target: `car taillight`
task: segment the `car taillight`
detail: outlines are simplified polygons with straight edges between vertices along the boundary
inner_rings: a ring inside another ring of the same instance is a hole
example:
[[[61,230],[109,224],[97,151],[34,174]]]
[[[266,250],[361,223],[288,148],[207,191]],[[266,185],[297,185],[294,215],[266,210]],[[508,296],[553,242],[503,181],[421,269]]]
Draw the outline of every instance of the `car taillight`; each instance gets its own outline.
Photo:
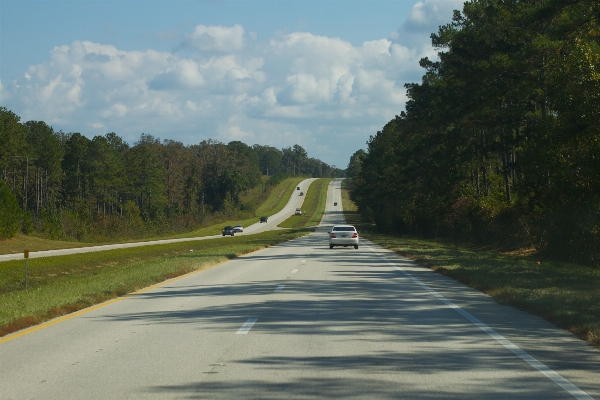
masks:
[[[354,232],[352,238],[358,238],[358,233],[356,232]]]
[[[330,236],[332,238],[336,238],[336,235],[332,232]]]

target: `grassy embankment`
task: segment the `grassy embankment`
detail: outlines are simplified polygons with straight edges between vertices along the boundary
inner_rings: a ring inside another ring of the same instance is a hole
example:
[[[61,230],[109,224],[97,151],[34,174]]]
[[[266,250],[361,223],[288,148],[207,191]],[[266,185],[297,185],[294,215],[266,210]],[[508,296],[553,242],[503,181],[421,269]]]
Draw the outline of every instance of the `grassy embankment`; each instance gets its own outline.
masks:
[[[321,178],[312,183],[306,193],[302,209],[302,215],[293,215],[281,223],[278,227],[287,228],[299,228],[315,226],[319,224],[323,216],[327,197],[327,190],[331,178]]]
[[[243,220],[227,220],[211,226],[205,227],[196,231],[171,237],[175,238],[207,236],[219,234],[224,226],[240,224],[244,227],[259,222],[260,216],[270,216],[282,210],[289,200],[291,196],[300,182],[306,178],[288,178],[283,181],[273,188],[268,198],[254,211],[255,217],[250,218]]]
[[[512,306],[542,317],[600,348],[600,270],[570,263],[541,259],[529,251],[504,252],[487,248],[485,249],[435,240],[424,240],[383,234],[376,232],[372,225],[361,223],[355,206],[349,199],[347,190],[342,190],[342,198],[344,211],[348,223],[360,226],[361,234],[370,240],[386,248],[403,255],[437,272],[451,277],[492,296],[498,303]]]
[[[207,268],[248,253],[301,236],[306,233],[295,230],[277,230],[254,235],[194,241],[81,254],[33,259],[29,260],[29,289],[25,290],[24,261],[10,261],[0,263],[0,336],[43,322],[49,319],[76,311],[180,275]]]
[[[150,238],[135,240],[137,242],[162,239],[197,237],[219,234],[225,225],[234,225],[239,223],[245,226],[249,225],[258,221],[258,217],[264,215],[272,215],[280,211],[285,205],[294,191],[298,183],[305,178],[287,178],[271,189],[269,196],[255,211],[255,217],[240,221],[235,220],[220,222],[194,231],[176,235],[171,235],[158,238]],[[8,254],[21,253],[25,249],[32,251],[37,251],[73,248],[91,246],[108,243],[89,243],[51,240],[27,235],[19,234],[11,239],[0,241],[0,254]]]

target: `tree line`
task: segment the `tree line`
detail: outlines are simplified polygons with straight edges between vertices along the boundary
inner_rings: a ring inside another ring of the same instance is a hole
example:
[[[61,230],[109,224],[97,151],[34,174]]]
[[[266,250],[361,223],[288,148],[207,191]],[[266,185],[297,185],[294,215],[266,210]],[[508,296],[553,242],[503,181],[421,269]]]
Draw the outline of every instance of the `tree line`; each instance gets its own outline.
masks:
[[[432,44],[439,50],[437,62],[424,57],[419,64],[426,70],[421,83],[406,84],[408,99],[404,112],[390,121],[368,141],[367,151],[358,151],[351,158],[347,174],[353,177],[351,194],[363,216],[371,219],[383,230],[432,237],[444,237],[505,246],[533,246],[552,256],[596,266],[600,264],[600,3],[594,0],[474,0],[465,3],[462,12],[455,11],[452,21],[431,35]]]
[[[226,144],[210,139],[191,146],[172,140],[160,140],[151,135],[142,134],[137,142],[131,146],[115,133],[88,138],[80,133],[55,132],[52,127],[42,121],[20,122],[20,116],[0,106],[0,223],[0,238],[12,237],[19,228],[26,233],[36,232],[51,238],[74,238],[79,240],[119,236],[127,238],[190,230],[219,215],[251,215],[256,205],[251,196],[243,196],[252,191],[265,191],[265,185],[275,185],[288,176],[341,177],[345,172],[309,156],[299,144],[282,149],[257,144],[250,146],[236,140]]]

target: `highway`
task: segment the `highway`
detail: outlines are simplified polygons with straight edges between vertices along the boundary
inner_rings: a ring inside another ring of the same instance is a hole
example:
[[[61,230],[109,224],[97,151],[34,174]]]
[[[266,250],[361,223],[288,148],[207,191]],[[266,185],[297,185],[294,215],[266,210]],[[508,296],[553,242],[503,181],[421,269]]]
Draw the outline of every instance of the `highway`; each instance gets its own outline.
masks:
[[[36,258],[92,252],[153,245],[180,242],[202,240],[223,237],[219,234],[217,235],[185,238],[171,239],[163,239],[140,242],[123,243],[74,248],[39,251],[29,253],[29,258]],[[237,235],[253,234],[269,230],[276,229],[279,224],[294,214],[296,208],[301,208],[305,197],[298,194],[301,192],[306,192],[311,184],[317,178],[308,178],[299,183],[300,191],[295,190],[282,210],[273,215],[269,216],[267,224],[258,222],[244,228],[244,232]],[[23,252],[16,254],[6,254],[0,255],[0,261],[19,260],[24,258]]]
[[[232,260],[210,269],[173,279],[151,289],[0,339],[0,399],[236,399],[329,398],[352,399],[578,399],[600,398],[600,352],[542,319],[496,303],[492,298],[361,239],[360,248],[328,248],[327,231],[332,224],[343,223],[339,179],[329,185],[326,213],[318,232]]]

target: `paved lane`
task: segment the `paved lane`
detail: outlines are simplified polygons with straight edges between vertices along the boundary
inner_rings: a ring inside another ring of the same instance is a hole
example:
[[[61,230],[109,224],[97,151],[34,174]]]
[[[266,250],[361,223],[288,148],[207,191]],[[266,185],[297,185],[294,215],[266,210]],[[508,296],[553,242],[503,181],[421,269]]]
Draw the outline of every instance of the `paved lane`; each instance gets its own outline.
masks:
[[[140,398],[247,399],[283,398],[492,399],[566,399],[576,397],[513,352],[517,348],[572,384],[578,398],[600,397],[600,353],[542,320],[508,307],[498,306],[491,298],[363,241],[358,251],[351,248],[328,249],[326,231],[330,224],[341,222],[341,216],[331,200],[339,195],[339,181],[332,182],[325,221],[318,232],[188,276],[0,344],[0,399]],[[483,330],[484,325],[515,346],[512,350]],[[465,314],[483,325],[477,327]]]
[[[135,247],[181,242],[218,238],[222,237],[222,235],[216,235],[187,238],[154,240],[152,241],[93,246],[68,249],[64,249],[30,252],[30,258],[35,258],[92,252]],[[288,202],[281,211],[273,215],[269,216],[267,224],[258,222],[246,227],[244,232],[237,235],[252,234],[263,232],[268,230],[277,229],[277,225],[294,214],[296,208],[300,208],[304,200],[304,196],[299,196],[300,191],[295,190],[290,197]],[[0,255],[0,261],[19,260],[23,259],[23,252],[16,254],[6,254]],[[298,186],[306,193],[310,184],[317,179],[311,178],[302,181]]]

